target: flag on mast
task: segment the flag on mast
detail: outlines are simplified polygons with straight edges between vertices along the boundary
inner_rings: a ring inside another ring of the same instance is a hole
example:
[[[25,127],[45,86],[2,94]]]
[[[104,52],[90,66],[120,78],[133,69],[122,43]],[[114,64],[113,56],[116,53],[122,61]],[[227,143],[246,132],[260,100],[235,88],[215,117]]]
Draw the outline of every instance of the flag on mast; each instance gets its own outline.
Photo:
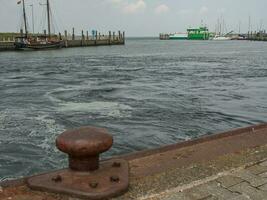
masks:
[[[18,3],[16,4],[21,4],[21,0],[20,0],[16,2]]]

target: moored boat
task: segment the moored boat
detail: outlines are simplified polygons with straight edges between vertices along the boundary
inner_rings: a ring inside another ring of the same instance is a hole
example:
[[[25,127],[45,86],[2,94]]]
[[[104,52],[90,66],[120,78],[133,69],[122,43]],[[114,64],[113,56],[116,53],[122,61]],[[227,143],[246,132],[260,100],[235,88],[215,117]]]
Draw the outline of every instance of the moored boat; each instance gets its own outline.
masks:
[[[28,31],[26,14],[25,5],[25,0],[23,0],[18,2],[19,3],[23,2],[22,3],[24,21],[25,35],[26,36],[17,37],[14,44],[15,45],[15,49],[20,50],[35,50],[54,49],[58,49],[62,47],[62,43],[61,42],[57,37],[51,36],[51,26],[50,9],[50,5],[49,0],[45,0],[48,2],[46,3],[47,9],[47,13],[48,31],[48,35],[29,36]]]
[[[29,38],[23,37],[17,37],[15,43],[14,42],[15,48],[15,49],[20,50],[35,50],[54,49],[58,49],[62,47],[62,44],[60,40],[54,39],[50,39],[45,36],[39,36],[34,38],[32,37],[27,37]]]
[[[170,34],[169,37],[170,40],[187,40],[188,38],[188,34],[186,33],[173,33],[175,34]]]
[[[215,37],[211,40],[222,41],[232,40],[232,38],[227,36],[225,36],[215,35]]]

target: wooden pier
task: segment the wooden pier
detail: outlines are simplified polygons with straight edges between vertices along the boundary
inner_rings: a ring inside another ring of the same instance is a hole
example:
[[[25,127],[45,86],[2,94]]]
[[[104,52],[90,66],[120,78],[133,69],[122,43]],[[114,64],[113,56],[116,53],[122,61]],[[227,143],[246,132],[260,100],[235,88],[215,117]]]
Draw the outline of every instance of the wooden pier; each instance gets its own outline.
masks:
[[[109,31],[108,34],[102,34],[96,31],[95,35],[94,36],[90,35],[88,31],[87,32],[81,31],[81,35],[76,35],[75,32],[74,27],[71,34],[70,34],[66,31],[65,31],[63,36],[60,32],[58,35],[53,35],[52,37],[58,38],[61,40],[62,46],[63,48],[80,47],[100,46],[117,45],[124,45],[125,43],[125,32],[118,31],[117,33]],[[0,33],[0,51],[10,51],[15,50],[15,44],[14,46],[15,39],[16,37],[23,36],[23,33]],[[37,34],[33,35],[29,35],[35,37],[39,36],[41,34]],[[42,34],[42,35],[46,35],[46,31]]]
[[[0,51],[6,51],[15,50],[14,46],[14,42],[10,41],[1,41],[0,44]]]
[[[169,40],[169,38],[170,34],[160,33],[159,37],[161,41],[162,40]]]

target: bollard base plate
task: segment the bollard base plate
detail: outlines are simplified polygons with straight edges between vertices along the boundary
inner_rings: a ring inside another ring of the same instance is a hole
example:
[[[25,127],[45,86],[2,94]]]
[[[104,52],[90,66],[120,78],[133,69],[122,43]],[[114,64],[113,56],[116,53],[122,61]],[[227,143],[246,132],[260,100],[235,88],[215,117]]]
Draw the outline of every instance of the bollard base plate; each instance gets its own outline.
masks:
[[[128,162],[124,160],[120,159],[114,159],[99,163],[101,167],[97,170],[92,172],[80,172],[67,169],[60,170],[53,172],[45,174],[34,176],[27,179],[27,183],[28,187],[34,190],[39,190],[39,191],[56,193],[69,195],[74,197],[90,199],[94,200],[110,198],[121,195],[127,191],[129,183],[129,171]]]

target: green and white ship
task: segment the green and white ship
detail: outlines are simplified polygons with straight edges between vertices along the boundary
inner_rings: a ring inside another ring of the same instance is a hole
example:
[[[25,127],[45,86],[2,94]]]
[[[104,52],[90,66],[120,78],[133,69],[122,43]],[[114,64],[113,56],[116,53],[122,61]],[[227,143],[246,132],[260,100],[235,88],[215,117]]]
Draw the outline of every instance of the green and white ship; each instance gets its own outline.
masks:
[[[209,31],[207,27],[203,26],[204,27],[195,28],[191,28],[187,29],[187,33],[182,33],[164,34],[160,34],[160,39],[163,40],[209,40],[212,34]]]

